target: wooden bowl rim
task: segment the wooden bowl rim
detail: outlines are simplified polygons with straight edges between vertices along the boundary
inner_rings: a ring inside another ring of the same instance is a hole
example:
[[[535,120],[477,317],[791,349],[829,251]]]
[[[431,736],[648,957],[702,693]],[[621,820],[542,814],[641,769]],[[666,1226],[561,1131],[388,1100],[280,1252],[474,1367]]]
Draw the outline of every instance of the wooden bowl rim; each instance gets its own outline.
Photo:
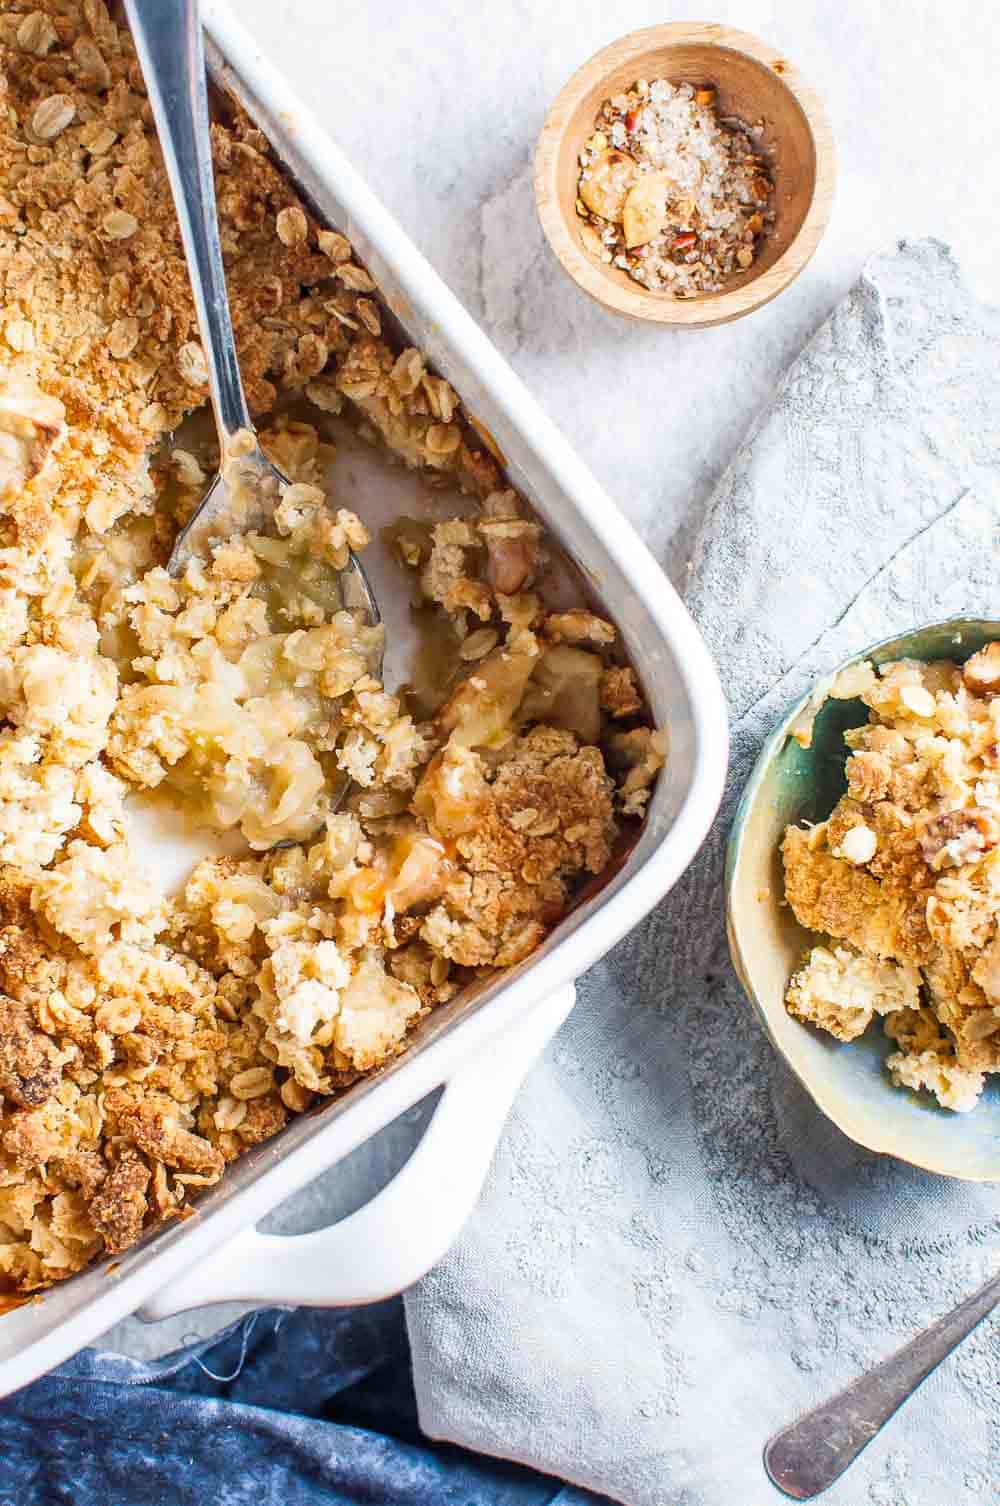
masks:
[[[564,269],[586,293],[607,308],[637,320],[691,327],[706,327],[730,321],[766,304],[797,277],[815,252],[830,219],[836,180],[836,151],[828,117],[820,99],[782,52],[747,32],[714,23],[671,22],[640,29],[606,45],[573,73],[554,101],[545,118],[536,149],[534,183],[537,210],[547,240]],[[607,276],[605,268],[587,255],[572,232],[560,206],[557,177],[559,157],[567,125],[579,101],[609,72],[608,59],[613,53],[615,69],[631,56],[638,61],[650,52],[683,45],[696,45],[739,53],[774,72],[778,82],[786,87],[801,109],[814,144],[816,169],[812,195],[803,223],[785,251],[771,267],[737,289],[686,301],[645,290],[637,283],[628,288]]]

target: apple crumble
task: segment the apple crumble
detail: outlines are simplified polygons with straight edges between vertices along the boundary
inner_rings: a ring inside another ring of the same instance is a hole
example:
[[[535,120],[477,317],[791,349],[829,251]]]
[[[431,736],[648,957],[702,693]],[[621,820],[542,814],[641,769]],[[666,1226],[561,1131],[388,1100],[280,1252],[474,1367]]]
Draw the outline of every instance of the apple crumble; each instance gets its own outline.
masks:
[[[750,269],[775,218],[772,174],[746,123],[734,117],[719,118],[715,89],[660,79],[636,82],[631,89],[603,102],[592,132],[580,154],[576,209],[581,220],[580,237],[585,249],[602,262],[616,266],[649,289],[683,299],[721,290],[727,280]]]
[[[265,448],[288,477],[272,530],[218,541],[174,578],[164,567],[174,538],[204,492],[216,462],[172,437],[181,420],[207,400],[207,375],[167,183],[131,41],[100,0],[7,0],[0,22],[0,694],[0,1292],[32,1293],[132,1243],[161,1218],[187,1216],[194,1192],[217,1181],[230,1160],[400,1051],[414,1023],[467,984],[528,957],[641,816],[666,751],[610,624],[581,605],[555,611],[545,605],[547,554],[541,530],[447,381],[430,371],[419,351],[389,345],[374,284],[343,235],[315,223],[278,169],[264,137],[233,105],[212,131],[225,266],[244,378]],[[381,631],[341,606],[328,590],[331,573],[367,542],[362,521],[326,497],[333,416],[341,412],[392,458],[470,499],[457,519],[400,518],[392,540],[416,608],[453,648],[434,697],[380,683]],[[205,857],[171,895],[129,835],[132,808],[167,800],[201,828],[230,832],[232,856]]]
[[[787,1006],[793,1014],[848,1042],[863,1034],[876,1014],[896,1047],[886,1063],[895,1085],[931,1091],[942,1106],[959,1112],[974,1108],[989,1073],[1000,1072],[1000,642],[993,642],[962,664],[903,660],[874,669],[870,664],[853,666],[835,681],[830,693],[841,700],[859,695],[870,710],[868,724],[847,732],[846,790],[829,819],[809,828],[788,827],[783,843],[786,897],[800,925],[831,939],[812,948],[788,988]]]

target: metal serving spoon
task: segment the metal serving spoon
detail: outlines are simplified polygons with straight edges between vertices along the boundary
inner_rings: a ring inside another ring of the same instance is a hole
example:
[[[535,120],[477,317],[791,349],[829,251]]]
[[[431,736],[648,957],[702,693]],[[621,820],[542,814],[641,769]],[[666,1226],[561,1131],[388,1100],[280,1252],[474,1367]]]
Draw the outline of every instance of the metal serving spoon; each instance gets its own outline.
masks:
[[[144,76],[180,226],[209,375],[209,391],[218,430],[222,460],[237,453],[241,499],[252,496],[254,507],[235,503],[224,473],[216,476],[196,512],[176,540],[168,564],[172,573],[177,573],[212,540],[230,536],[235,529],[266,526],[288,479],[266,456],[258,443],[241,380],[226,288],[218,226],[212,164],[203,38],[197,0],[125,0],[125,8]],[[338,583],[344,607],[365,611],[374,625],[381,617],[364,571],[352,552]]]
[[[827,1402],[823,1403],[771,1438],[764,1449],[764,1465],[773,1484],[795,1500],[809,1500],[835,1482],[899,1408],[946,1358],[1000,1302],[1000,1273],[962,1303],[892,1355]]]

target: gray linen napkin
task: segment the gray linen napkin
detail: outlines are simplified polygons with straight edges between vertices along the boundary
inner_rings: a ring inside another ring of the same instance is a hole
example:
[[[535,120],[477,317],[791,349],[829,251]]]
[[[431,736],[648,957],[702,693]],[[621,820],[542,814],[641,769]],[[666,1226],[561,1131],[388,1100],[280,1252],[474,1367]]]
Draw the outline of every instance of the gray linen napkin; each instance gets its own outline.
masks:
[[[727,964],[721,901],[723,848],[735,801],[766,730],[811,681],[846,654],[912,624],[964,611],[1000,612],[996,567],[1000,542],[1000,312],[979,307],[965,289],[947,247],[928,240],[871,262],[855,288],[795,363],[714,495],[694,561],[688,601],[720,666],[734,723],[731,780],[718,823],[692,870],[653,915],[582,982],[577,1007],[516,1101],[482,1202],[450,1256],[406,1297],[421,1424],[430,1435],[525,1461],[636,1506],[754,1506],[785,1500],[763,1476],[759,1452],[771,1432],[872,1364],[986,1278],[1000,1250],[1000,1186],[961,1185],[867,1153],[847,1141],[815,1109],[766,1041]],[[1000,1477],[1000,1326],[987,1323],[929,1383],[825,1499],[837,1506],[983,1506]]]

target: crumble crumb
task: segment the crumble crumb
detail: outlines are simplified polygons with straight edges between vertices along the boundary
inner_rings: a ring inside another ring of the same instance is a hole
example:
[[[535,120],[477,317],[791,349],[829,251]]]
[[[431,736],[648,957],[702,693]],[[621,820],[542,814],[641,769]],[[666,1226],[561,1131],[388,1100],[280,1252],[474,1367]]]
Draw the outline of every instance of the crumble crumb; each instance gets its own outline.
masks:
[[[910,964],[900,964],[870,957],[849,947],[839,946],[829,948],[817,946],[811,950],[804,964],[791,980],[787,996],[789,1010],[800,1018],[816,1025],[843,1041],[850,1041],[864,1033],[875,1014],[886,1015],[896,1010],[917,1008],[919,1000],[919,972]]]
[[[975,1107],[983,1090],[985,1081],[983,1073],[959,1066],[956,1061],[943,1058],[932,1050],[916,1054],[892,1053],[887,1060],[887,1066],[895,1086],[932,1091],[942,1107],[961,1113],[968,1112]]]

